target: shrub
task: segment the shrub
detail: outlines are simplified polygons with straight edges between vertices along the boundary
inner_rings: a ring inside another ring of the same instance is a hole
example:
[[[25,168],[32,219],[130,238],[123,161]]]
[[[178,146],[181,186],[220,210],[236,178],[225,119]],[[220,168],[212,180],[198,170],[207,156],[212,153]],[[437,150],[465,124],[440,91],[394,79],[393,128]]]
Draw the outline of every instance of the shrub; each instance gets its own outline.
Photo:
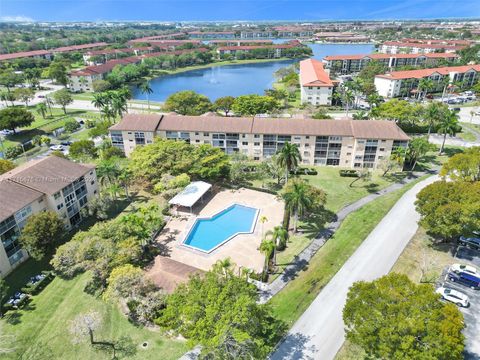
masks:
[[[80,128],[81,126],[79,122],[78,122],[74,119],[69,119],[65,122],[64,127],[65,131],[68,132],[74,132]]]

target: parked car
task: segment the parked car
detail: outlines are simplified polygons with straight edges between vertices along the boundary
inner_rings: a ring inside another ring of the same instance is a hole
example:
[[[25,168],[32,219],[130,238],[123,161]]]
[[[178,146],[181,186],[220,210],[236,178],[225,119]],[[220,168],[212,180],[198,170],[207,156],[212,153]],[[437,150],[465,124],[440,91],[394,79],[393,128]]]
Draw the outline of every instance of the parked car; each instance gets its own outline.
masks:
[[[5,129],[0,131],[0,135],[9,135],[13,134],[13,131],[11,130]]]
[[[62,151],[64,150],[64,146],[62,145],[52,145],[51,147],[50,145],[50,150],[57,151]]]
[[[69,146],[73,143],[70,141],[62,141],[60,144],[63,146]]]
[[[38,98],[43,98],[41,99],[45,98],[45,95],[38,95]]]
[[[446,287],[442,286],[436,290],[436,293],[440,294],[442,297],[442,299],[449,301],[455,304],[460,307],[468,307],[469,305],[469,297],[465,294],[459,291]]]
[[[457,274],[457,273],[453,272],[449,272],[448,275],[448,279],[453,282],[456,282],[465,286],[467,286],[475,290],[476,290],[480,289],[480,278],[476,276],[463,272]]]
[[[480,250],[480,238],[478,237],[469,237],[461,236],[459,239],[459,244],[475,250]]]
[[[464,272],[469,274],[474,275],[480,278],[480,271],[476,268],[473,266],[462,264],[457,263],[452,265],[451,264],[450,270],[456,273],[459,273]]]

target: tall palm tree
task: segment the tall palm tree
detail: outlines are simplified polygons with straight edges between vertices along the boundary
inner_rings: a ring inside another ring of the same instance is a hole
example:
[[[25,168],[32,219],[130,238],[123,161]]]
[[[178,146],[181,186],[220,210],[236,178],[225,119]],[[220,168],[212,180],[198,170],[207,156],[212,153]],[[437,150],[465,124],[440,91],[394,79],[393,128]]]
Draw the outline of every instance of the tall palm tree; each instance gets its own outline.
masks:
[[[117,177],[120,183],[123,187],[125,191],[126,198],[130,200],[129,191],[129,186],[131,183],[133,179],[133,174],[128,168],[124,168],[120,170],[120,174]]]
[[[264,276],[268,273],[268,271],[270,258],[271,258],[275,251],[275,244],[273,241],[269,240],[263,240],[260,245],[259,249],[261,253],[265,254],[264,271],[263,270]]]
[[[232,261],[230,257],[228,257],[222,260],[217,260],[215,264],[213,265],[213,269],[217,272],[223,274],[224,277],[227,278],[230,271],[235,265]]]
[[[350,104],[354,101],[355,97],[354,94],[351,90],[346,87],[343,86],[339,88],[339,92],[338,92],[333,96],[337,99],[340,100],[343,106],[345,106],[345,115],[347,118],[349,114]]]
[[[292,213],[294,214],[294,226],[293,231],[296,232],[297,230],[298,220],[299,216],[302,216],[312,205],[312,200],[309,193],[307,184],[302,180],[291,180],[285,187],[283,194],[283,199],[284,199],[286,208]]]
[[[108,192],[111,196],[113,201],[116,202],[117,198],[117,194],[119,193],[121,189],[119,185],[115,183],[112,183],[107,189]]]
[[[101,109],[105,106],[107,105],[107,101],[106,97],[104,93],[93,93],[93,97],[92,101],[91,101],[94,107],[97,108]]]
[[[149,95],[153,93],[153,89],[151,88],[150,83],[149,81],[144,81],[146,82],[141,83],[138,87],[142,94],[145,94],[147,99],[148,109],[150,112],[150,106]]]
[[[286,142],[282,148],[277,152],[277,159],[278,165],[285,169],[285,182],[288,183],[288,176],[290,171],[296,168],[301,160],[301,156],[297,145]]]
[[[425,116],[424,114],[425,119],[428,123],[429,127],[427,136],[429,136],[431,132],[433,126],[436,126],[441,119],[445,109],[443,107],[445,106],[440,103],[434,101],[434,102],[429,103],[427,107],[426,106]]]
[[[111,105],[112,113],[114,113],[116,117],[117,115],[121,118],[123,115],[123,113],[127,111],[127,103],[126,99],[125,99],[120,96],[114,96],[111,100]]]
[[[429,78],[421,78],[418,84],[418,99],[425,98],[426,94],[431,90],[435,87],[434,86],[433,81]]]
[[[103,160],[98,163],[96,170],[97,176],[102,186],[112,185],[115,181],[115,179],[120,175],[120,170],[115,162],[111,160]]]
[[[439,82],[441,83],[443,88],[442,91],[441,101],[443,102],[445,95],[447,91],[448,87],[450,84],[450,77],[448,76],[444,76],[442,80]]]
[[[281,250],[285,248],[288,237],[288,231],[284,228],[281,226],[276,226],[271,230],[269,230],[266,234],[266,236],[269,236],[271,240],[275,243],[277,250]]]
[[[457,114],[453,111],[449,111],[442,119],[438,125],[438,133],[443,134],[443,139],[439,154],[443,153],[445,143],[447,135],[454,136],[460,129]]]
[[[266,216],[262,215],[259,219],[259,221],[261,224],[261,236],[263,239],[264,235],[264,225],[267,221],[268,223],[268,218]]]
[[[41,115],[44,120],[46,118],[47,106],[47,105],[43,102],[36,104],[36,112]]]
[[[54,104],[53,100],[48,96],[45,96],[45,103],[47,106],[49,110],[50,114],[50,116],[53,116],[52,109],[52,107]]]

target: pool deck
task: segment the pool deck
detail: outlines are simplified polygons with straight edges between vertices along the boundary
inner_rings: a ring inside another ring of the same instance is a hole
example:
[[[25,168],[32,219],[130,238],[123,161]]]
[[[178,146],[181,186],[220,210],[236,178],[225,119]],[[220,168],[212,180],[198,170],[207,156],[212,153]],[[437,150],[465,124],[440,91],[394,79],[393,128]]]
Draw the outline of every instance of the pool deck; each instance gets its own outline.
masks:
[[[274,195],[242,188],[238,190],[224,189],[216,193],[213,197],[194,209],[195,214],[181,213],[177,216],[172,217],[156,240],[164,256],[196,268],[207,271],[218,261],[230,257],[238,268],[243,267],[259,272],[263,269],[264,255],[259,252],[258,248],[261,242],[262,228],[264,233],[281,223],[283,219],[283,203]],[[259,209],[258,218],[253,233],[249,234],[239,234],[210,253],[207,253],[187,247],[182,244],[192,225],[197,217],[209,217],[235,203]],[[259,220],[264,216],[269,220],[263,224]]]

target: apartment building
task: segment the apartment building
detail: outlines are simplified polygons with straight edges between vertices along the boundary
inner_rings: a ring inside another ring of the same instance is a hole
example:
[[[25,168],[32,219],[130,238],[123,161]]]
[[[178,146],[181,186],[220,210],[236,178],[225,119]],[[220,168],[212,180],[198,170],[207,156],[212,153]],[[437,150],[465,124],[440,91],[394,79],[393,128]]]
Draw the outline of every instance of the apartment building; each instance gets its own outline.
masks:
[[[468,88],[474,85],[479,79],[480,65],[467,65],[463,66],[444,67],[404,71],[395,71],[380,75],[375,76],[374,84],[379,95],[390,98],[402,96],[409,96],[412,90],[418,88],[420,79],[427,78],[432,80],[433,88],[429,92],[441,92],[445,86],[446,80],[450,83],[463,83],[463,88]]]
[[[280,38],[296,38],[313,37],[314,33],[314,29],[310,26],[278,26],[273,28],[277,32],[277,36]]]
[[[105,78],[106,75],[112,71],[114,67],[118,65],[122,65],[135,64],[140,62],[142,60],[138,57],[126,57],[128,58],[117,59],[108,61],[103,64],[90,66],[79,70],[73,71],[68,75],[69,81],[67,85],[70,90],[74,92],[89,91],[93,91],[93,82],[97,80],[101,80]]]
[[[22,262],[28,258],[28,254],[21,246],[19,239],[23,227],[30,216],[39,212],[48,210],[56,212],[64,222],[67,231],[79,223],[82,219],[80,211],[98,192],[98,185],[94,166],[75,163],[65,159],[54,156],[50,156],[39,160],[31,161],[12,170],[0,176],[0,277],[4,277]]]
[[[123,150],[128,157],[137,146],[153,143],[155,138],[162,138],[185,141],[195,145],[208,144],[220,148],[228,154],[242,153],[255,160],[261,160],[271,157],[288,142],[298,144],[303,163],[307,165],[329,165],[350,168],[376,168],[381,161],[390,157],[392,149],[399,146],[404,147],[408,145],[409,138],[394,122],[370,120],[330,120],[235,117],[225,117],[208,115],[196,116],[165,115],[153,114],[126,114],[122,120],[109,129],[111,139],[113,144]]]
[[[284,44],[273,44],[251,45],[222,46],[221,46],[216,49],[217,54],[221,57],[228,54],[236,57],[240,54],[248,54],[248,53],[260,50],[263,51],[267,51],[271,53],[271,57],[275,58],[279,58],[285,55],[285,50],[293,48],[303,46],[300,42],[294,40]]]
[[[379,52],[389,54],[407,53],[411,54],[428,53],[440,52],[453,53],[467,47],[467,45],[455,45],[441,44],[437,43],[433,44],[414,42],[387,41],[380,45]]]
[[[326,69],[329,69],[332,73],[343,74],[349,74],[359,72],[372,61],[375,61],[381,63],[390,69],[393,69],[404,66],[416,66],[420,67],[427,66],[434,67],[442,61],[446,61],[451,62],[455,61],[460,57],[453,53],[430,53],[426,54],[368,54],[346,55],[342,55],[326,56],[323,60]]]
[[[192,39],[234,39],[236,35],[234,31],[190,31],[189,33],[188,31],[188,36]]]
[[[308,59],[300,62],[300,71],[299,78],[300,82],[301,98],[301,103],[308,103],[314,105],[331,105],[334,86],[335,86],[329,75],[325,70],[321,61],[313,59]]]
[[[265,30],[248,30],[244,31],[240,31],[240,38],[243,39],[256,39],[273,38],[275,37],[273,31]]]
[[[85,65],[91,66],[105,63],[109,60],[133,56],[131,55],[137,56],[153,52],[154,48],[152,47],[137,47],[135,48],[109,49],[89,51],[83,54],[83,58]]]

